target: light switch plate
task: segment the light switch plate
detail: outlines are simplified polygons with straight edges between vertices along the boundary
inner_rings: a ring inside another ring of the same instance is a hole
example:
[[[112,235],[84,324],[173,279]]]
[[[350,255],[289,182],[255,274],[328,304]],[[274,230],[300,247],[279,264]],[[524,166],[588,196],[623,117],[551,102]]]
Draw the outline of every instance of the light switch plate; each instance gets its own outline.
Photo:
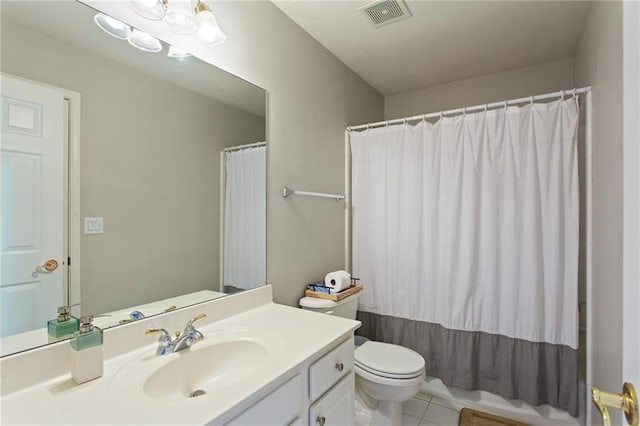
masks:
[[[84,217],[84,235],[104,234],[103,221],[103,217]]]

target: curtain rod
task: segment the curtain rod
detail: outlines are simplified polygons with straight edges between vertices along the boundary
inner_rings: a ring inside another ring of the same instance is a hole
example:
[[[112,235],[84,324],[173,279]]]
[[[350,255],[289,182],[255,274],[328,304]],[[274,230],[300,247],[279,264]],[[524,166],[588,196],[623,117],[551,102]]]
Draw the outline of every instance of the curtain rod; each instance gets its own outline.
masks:
[[[503,101],[443,111],[390,120],[347,127],[347,131],[352,131],[357,130],[368,129],[375,127],[387,126],[393,124],[406,123],[407,121],[420,120],[424,120],[428,118],[442,117],[446,115],[456,115],[485,110],[490,108],[505,107],[512,105],[527,103],[532,103],[538,100],[544,100],[556,98],[563,98],[566,96],[575,96],[590,92],[591,86],[577,88],[550,93]]]
[[[241,150],[256,147],[266,146],[266,142],[256,142],[258,143],[254,143],[229,147],[223,149],[224,152],[229,152]]]

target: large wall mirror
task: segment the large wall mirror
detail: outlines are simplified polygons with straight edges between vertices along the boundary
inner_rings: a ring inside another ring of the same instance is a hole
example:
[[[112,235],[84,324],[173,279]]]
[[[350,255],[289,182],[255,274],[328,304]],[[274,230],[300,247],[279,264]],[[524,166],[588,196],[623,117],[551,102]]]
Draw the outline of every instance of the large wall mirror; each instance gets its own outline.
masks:
[[[1,12],[2,127],[1,191],[2,201],[2,280],[0,284],[0,349],[3,356],[52,342],[58,338],[47,332],[47,321],[57,317],[57,307],[72,304],[72,316],[95,315],[96,326],[109,327],[266,284],[265,198],[266,182],[265,90],[163,44],[159,53],[145,52],[105,33],[94,22],[96,11],[78,2],[3,1]]]

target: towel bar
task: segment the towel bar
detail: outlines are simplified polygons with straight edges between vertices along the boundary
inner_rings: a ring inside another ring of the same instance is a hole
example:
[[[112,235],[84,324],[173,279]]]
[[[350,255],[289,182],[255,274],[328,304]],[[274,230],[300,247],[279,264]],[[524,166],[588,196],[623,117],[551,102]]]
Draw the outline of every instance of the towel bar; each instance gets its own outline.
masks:
[[[302,195],[318,197],[331,198],[335,199],[336,201],[345,200],[345,195],[336,194],[320,193],[316,192],[300,191],[294,190],[287,187],[283,187],[283,197],[286,198],[290,195]]]

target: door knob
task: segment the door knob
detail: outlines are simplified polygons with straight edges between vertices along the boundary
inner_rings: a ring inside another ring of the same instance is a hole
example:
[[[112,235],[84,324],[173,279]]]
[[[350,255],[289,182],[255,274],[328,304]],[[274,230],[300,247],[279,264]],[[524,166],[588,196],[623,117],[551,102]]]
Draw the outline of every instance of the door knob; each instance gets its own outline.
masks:
[[[54,259],[48,259],[44,264],[36,266],[35,271],[38,273],[48,272],[52,272],[57,269],[58,265],[58,261]]]
[[[618,394],[603,391],[596,388],[592,388],[592,400],[600,412],[603,420],[603,426],[610,426],[611,422],[607,407],[610,407],[622,410],[625,414],[626,419],[629,425],[634,426],[638,426],[640,417],[639,414],[639,402],[637,393],[635,387],[630,383],[624,383],[622,393]]]

